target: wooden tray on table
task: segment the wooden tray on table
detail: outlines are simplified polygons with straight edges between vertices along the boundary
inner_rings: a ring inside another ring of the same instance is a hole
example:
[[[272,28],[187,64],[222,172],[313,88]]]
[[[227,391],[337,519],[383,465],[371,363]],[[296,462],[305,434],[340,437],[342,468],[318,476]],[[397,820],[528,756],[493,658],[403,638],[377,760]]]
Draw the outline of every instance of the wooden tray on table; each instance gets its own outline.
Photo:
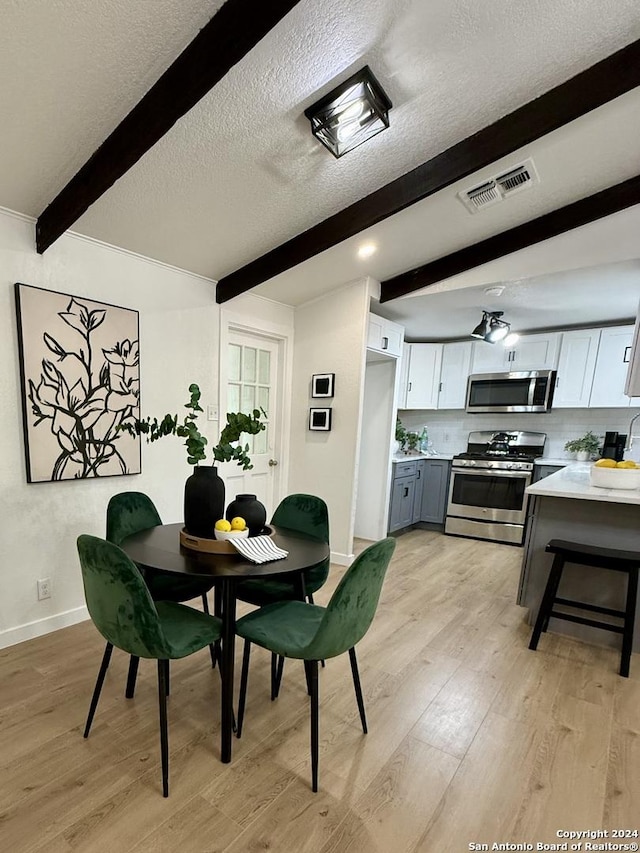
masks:
[[[237,554],[238,552],[230,540],[220,540],[203,537],[198,537],[188,534],[183,527],[180,531],[180,541],[181,545],[188,549],[203,553],[218,554]],[[259,535],[268,535],[272,537],[274,533],[273,529],[269,526],[265,526]]]

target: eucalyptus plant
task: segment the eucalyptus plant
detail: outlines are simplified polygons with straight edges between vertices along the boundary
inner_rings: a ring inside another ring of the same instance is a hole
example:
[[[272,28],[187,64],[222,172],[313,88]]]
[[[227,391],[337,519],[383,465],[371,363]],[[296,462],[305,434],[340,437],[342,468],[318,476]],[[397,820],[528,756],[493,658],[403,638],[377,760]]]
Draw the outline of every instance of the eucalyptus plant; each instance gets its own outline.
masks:
[[[145,435],[148,442],[154,442],[168,435],[177,435],[186,439],[184,443],[187,449],[187,463],[195,466],[206,459],[206,446],[209,440],[198,430],[197,423],[198,413],[203,411],[200,402],[201,393],[198,385],[193,383],[189,386],[190,398],[184,407],[190,411],[180,422],[177,415],[166,414],[159,422],[156,417],[124,422],[119,428],[133,435]],[[221,432],[219,442],[210,449],[216,462],[234,461],[245,470],[253,468],[249,455],[249,445],[236,444],[243,433],[254,435],[266,429],[266,425],[260,420],[261,416],[266,417],[266,412],[262,408],[253,410],[250,414],[240,413],[227,413],[225,426]]]

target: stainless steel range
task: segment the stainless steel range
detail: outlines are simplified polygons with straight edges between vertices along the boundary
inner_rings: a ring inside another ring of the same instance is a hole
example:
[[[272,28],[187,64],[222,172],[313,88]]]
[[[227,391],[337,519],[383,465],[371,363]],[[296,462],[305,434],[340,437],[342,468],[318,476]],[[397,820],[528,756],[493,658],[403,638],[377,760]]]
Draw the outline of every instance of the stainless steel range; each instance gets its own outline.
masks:
[[[454,457],[453,461],[445,527],[445,533],[520,545],[523,541],[528,500],[525,490],[532,480],[534,459],[543,455],[546,434],[520,431],[476,431],[469,434],[467,451]]]

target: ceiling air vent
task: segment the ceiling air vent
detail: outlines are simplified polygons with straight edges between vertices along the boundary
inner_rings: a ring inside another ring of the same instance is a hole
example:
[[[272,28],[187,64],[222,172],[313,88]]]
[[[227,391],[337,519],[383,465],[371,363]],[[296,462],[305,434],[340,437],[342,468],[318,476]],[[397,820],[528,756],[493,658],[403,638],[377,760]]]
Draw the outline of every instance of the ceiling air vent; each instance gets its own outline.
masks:
[[[528,160],[511,168],[504,172],[485,181],[481,184],[458,193],[458,197],[469,211],[473,213],[482,208],[490,206],[503,200],[508,196],[533,186],[539,180],[532,159]]]

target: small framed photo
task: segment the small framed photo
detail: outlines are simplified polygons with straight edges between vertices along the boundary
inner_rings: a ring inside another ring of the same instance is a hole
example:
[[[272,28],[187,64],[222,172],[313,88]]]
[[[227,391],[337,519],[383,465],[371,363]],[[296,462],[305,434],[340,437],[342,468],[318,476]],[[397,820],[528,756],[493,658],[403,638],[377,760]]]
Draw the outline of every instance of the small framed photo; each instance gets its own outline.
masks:
[[[331,431],[331,408],[310,408],[309,423],[309,429],[316,431]]]
[[[316,374],[312,376],[312,391],[311,396],[314,398],[331,398],[334,396],[335,378],[335,374],[331,373],[326,374]]]

